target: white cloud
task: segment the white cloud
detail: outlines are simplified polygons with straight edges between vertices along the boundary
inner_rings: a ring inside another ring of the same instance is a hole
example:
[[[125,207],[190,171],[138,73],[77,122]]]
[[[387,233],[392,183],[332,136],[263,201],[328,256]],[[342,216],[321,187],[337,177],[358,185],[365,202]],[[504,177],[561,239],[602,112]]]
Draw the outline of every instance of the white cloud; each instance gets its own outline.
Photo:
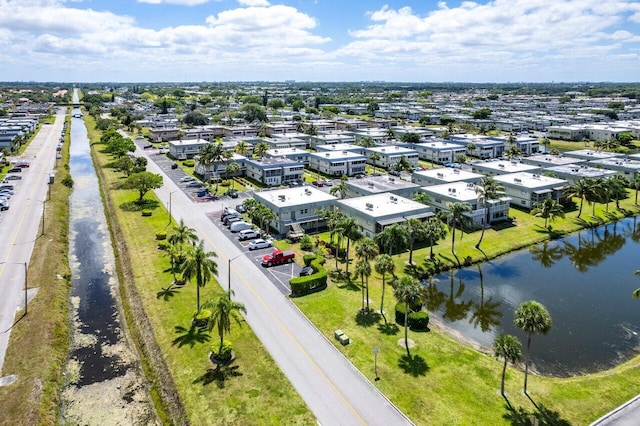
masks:
[[[271,4],[266,0],[237,0],[240,5],[253,7],[258,6],[268,6]]]
[[[194,6],[203,4],[208,2],[211,0],[136,0],[141,3],[156,4],[171,4],[175,5]]]

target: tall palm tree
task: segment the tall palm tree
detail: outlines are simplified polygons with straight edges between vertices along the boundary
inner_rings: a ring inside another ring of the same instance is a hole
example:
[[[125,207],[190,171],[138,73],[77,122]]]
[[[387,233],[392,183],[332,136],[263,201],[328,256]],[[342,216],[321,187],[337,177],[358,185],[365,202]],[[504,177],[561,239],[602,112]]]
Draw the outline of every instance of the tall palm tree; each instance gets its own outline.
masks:
[[[332,187],[330,191],[329,191],[331,195],[335,195],[338,194],[339,198],[342,199],[346,198],[348,190],[347,186],[348,178],[346,175],[342,175],[339,183],[333,187]]]
[[[425,296],[424,288],[419,280],[410,276],[405,275],[396,281],[394,289],[394,295],[398,301],[404,303],[405,312],[404,327],[405,330],[404,337],[407,356],[411,356],[410,354],[408,338],[408,317],[410,309],[424,300]]]
[[[533,334],[546,334],[550,331],[552,324],[551,316],[544,306],[538,302],[534,301],[526,301],[521,304],[515,313],[514,325],[524,331],[527,336],[527,350],[525,366],[524,393],[527,393],[528,372],[530,360],[530,347]]]
[[[254,152],[253,150],[254,155],[261,159],[264,155],[269,149],[269,145],[264,141],[263,142],[262,140],[258,142],[254,148]]]
[[[540,146],[541,145],[545,148],[545,152],[548,152],[550,147],[551,143],[550,139],[545,136],[546,137],[541,138],[539,142],[540,142]]]
[[[425,223],[425,232],[426,230],[425,238],[428,243],[430,247],[430,258],[434,259],[433,246],[437,244],[439,240],[445,238],[447,233],[445,225],[441,220],[436,217],[429,217]]]
[[[365,260],[368,266],[369,264],[368,274],[366,274],[366,305],[367,311],[369,311],[369,293],[368,278],[371,274],[371,268],[369,263],[371,259],[378,255],[378,246],[372,239],[367,237],[361,239],[356,242],[355,249],[356,255],[361,259]]]
[[[184,219],[181,218],[178,224],[172,226],[173,233],[169,236],[168,241],[171,244],[176,244],[179,248],[179,254],[180,262],[184,261],[184,251],[185,247],[189,245],[193,245],[197,243],[199,239],[196,233],[195,229],[190,227],[185,224]]]
[[[381,249],[391,255],[392,255],[394,251],[402,251],[408,245],[409,237],[406,228],[397,223],[386,227],[374,237],[374,241],[379,245]]]
[[[237,162],[233,161],[228,164],[225,168],[226,180],[229,181],[229,176],[237,174],[240,170],[240,166]],[[232,189],[233,187],[233,182],[232,184]]]
[[[368,292],[368,282],[366,285],[364,281],[368,281],[368,277],[371,275],[372,269],[370,264],[366,259],[362,258],[357,261],[355,265],[355,269],[354,273],[360,276],[361,280],[362,307],[360,311],[365,312],[365,299],[366,297],[367,303],[366,313],[369,311]],[[365,287],[367,290],[367,295],[365,296]]]
[[[410,250],[409,259],[409,265],[413,265],[412,257],[414,249],[415,242],[424,240],[426,238],[427,234],[426,224],[419,220],[414,218],[410,218],[401,225],[405,228],[409,237],[408,240],[409,252]]]
[[[447,205],[449,209],[446,215],[447,223],[450,229],[452,236],[452,243],[451,250],[455,257],[455,237],[456,227],[460,227],[461,232],[464,232],[464,229],[470,225],[471,219],[466,215],[472,211],[470,204],[465,202],[456,202],[452,203],[448,202]]]
[[[504,359],[501,380],[501,394],[505,400],[507,399],[504,392],[505,378],[507,363],[509,362],[514,363],[520,361],[522,357],[522,350],[520,341],[514,336],[510,335],[501,334],[493,341],[493,347],[494,355],[497,359],[502,358]]]
[[[377,162],[380,161],[381,157],[380,153],[376,151],[372,151],[369,155],[369,158],[373,163],[374,168],[378,167],[377,166]]]
[[[243,140],[238,142],[234,148],[234,152],[238,154],[246,157],[247,153],[249,152],[251,148],[249,144],[245,141]]]
[[[177,284],[178,282],[177,278],[176,273],[179,269],[181,259],[182,251],[181,246],[177,243],[169,241],[169,244],[165,252],[165,256],[169,257],[170,263],[170,267],[173,278],[173,283]]]
[[[423,192],[418,192],[414,194],[413,199],[415,201],[424,205],[428,205],[431,203],[431,199],[429,195],[427,193]]]
[[[380,312],[386,323],[386,318],[384,314],[384,301],[386,286],[385,288],[386,280],[386,274],[389,273],[393,274],[395,269],[395,265],[391,256],[387,254],[379,254],[375,259],[374,269],[382,276],[382,290],[381,299]]]
[[[206,286],[213,276],[218,274],[217,263],[212,259],[218,255],[213,251],[207,252],[204,247],[204,241],[201,241],[197,246],[192,246],[187,252],[182,268],[183,278],[188,281],[195,277],[197,288],[197,312],[200,312],[200,288]]]
[[[580,218],[582,212],[583,206],[583,202],[589,197],[593,190],[594,186],[594,180],[584,177],[577,180],[572,184],[565,186],[563,190],[564,196],[568,198],[580,198],[579,210],[577,218]]]
[[[346,259],[346,273],[348,277],[349,271],[349,258],[350,242],[359,240],[362,236],[361,229],[361,225],[357,221],[357,219],[353,216],[345,216],[339,224],[339,228],[347,241],[346,251],[345,255]]]
[[[370,148],[375,146],[375,142],[374,141],[370,136],[364,136],[358,140],[355,144],[365,148]]]
[[[491,224],[490,205],[489,201],[498,199],[502,195],[504,194],[504,186],[490,176],[481,179],[478,184],[474,186],[474,190],[477,196],[478,201],[482,204],[484,210],[485,216],[482,226],[480,238],[475,247],[479,249],[484,236],[485,228]]]
[[[562,206],[555,200],[551,198],[546,198],[544,201],[535,203],[533,204],[533,208],[530,213],[536,217],[540,217],[544,219],[544,227],[547,228],[548,220],[554,221],[558,218],[565,218],[565,213]]]
[[[399,172],[406,171],[404,172],[411,173],[413,170],[413,164],[408,159],[406,156],[402,155],[397,161],[391,168]]]
[[[241,325],[241,313],[246,313],[246,308],[242,303],[232,300],[233,290],[230,290],[215,300],[207,300],[201,308],[210,310],[211,314],[207,326],[208,330],[212,331],[214,327],[217,328],[220,341],[220,351],[224,345],[224,339],[225,333],[230,333],[231,329],[231,320],[235,321],[239,325]]]
[[[208,172],[210,165],[220,163],[232,157],[233,154],[229,151],[227,151],[223,146],[221,141],[217,143],[209,143],[205,145],[199,150],[198,155],[199,163],[203,165]]]

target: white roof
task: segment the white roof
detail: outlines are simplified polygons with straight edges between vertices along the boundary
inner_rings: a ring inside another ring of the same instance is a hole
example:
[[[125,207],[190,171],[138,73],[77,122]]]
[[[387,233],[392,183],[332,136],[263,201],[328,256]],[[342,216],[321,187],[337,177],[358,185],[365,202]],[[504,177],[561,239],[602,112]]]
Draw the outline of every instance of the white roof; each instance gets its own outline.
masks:
[[[287,188],[256,192],[255,196],[258,200],[263,199],[279,207],[305,205],[310,203],[336,200],[337,198],[330,194],[309,186],[302,187]]]
[[[491,161],[477,162],[472,165],[475,167],[489,169],[498,171],[502,173],[512,173],[526,171],[534,171],[540,168],[537,166],[521,163],[516,161],[500,160],[489,160]]]
[[[472,202],[477,201],[478,195],[475,191],[475,184],[464,182],[453,182],[451,183],[422,187],[422,190],[428,193],[438,194],[445,197],[453,198],[460,202]]]
[[[417,150],[416,152],[415,149],[403,147],[398,145],[387,145],[387,146],[367,148],[367,151],[380,153],[382,155],[388,155],[409,154],[417,154]]]
[[[357,153],[349,151],[321,151],[323,152],[309,153],[309,157],[313,157],[321,159],[327,159],[331,160],[342,159],[365,159],[364,155]]]
[[[388,193],[380,193],[372,195],[340,200],[337,201],[338,204],[343,204],[350,207],[355,210],[360,211],[371,217],[384,217],[392,215],[411,215],[430,211],[430,207],[407,198]]]
[[[443,167],[441,168],[435,168],[414,172],[413,175],[422,176],[443,181],[444,182],[453,182],[458,181],[479,179],[485,176],[484,175],[463,170],[456,168]]]
[[[526,188],[533,189],[540,187],[547,187],[551,186],[556,187],[561,187],[569,183],[565,180],[537,174],[525,172],[519,172],[517,173],[505,174],[494,177],[495,180],[499,182],[516,186],[521,186]]]

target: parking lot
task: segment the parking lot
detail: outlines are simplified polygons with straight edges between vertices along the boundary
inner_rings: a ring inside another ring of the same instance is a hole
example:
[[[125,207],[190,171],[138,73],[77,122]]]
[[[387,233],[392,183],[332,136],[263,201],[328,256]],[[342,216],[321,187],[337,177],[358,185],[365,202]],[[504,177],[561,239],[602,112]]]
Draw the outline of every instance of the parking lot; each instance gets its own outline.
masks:
[[[0,184],[0,220],[10,211],[11,199],[13,198],[20,186],[24,175],[28,174],[29,168],[29,163],[24,162],[14,164]]]

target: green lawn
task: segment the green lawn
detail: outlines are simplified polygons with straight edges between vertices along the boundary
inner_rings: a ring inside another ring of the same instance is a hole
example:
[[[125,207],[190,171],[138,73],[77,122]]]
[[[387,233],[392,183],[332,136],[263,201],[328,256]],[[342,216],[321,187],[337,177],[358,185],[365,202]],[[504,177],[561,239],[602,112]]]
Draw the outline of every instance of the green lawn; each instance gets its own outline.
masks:
[[[160,204],[151,217],[142,217],[140,212],[128,212],[116,207],[112,225],[118,228],[129,253],[136,253],[129,258],[134,275],[126,278],[134,280],[145,310],[187,413],[190,424],[313,424],[315,419],[302,400],[276,365],[247,324],[234,325],[228,339],[233,342],[236,359],[229,367],[214,372],[212,363],[208,360],[209,344],[216,341],[217,335],[190,332],[190,320],[196,308],[195,288],[191,283],[174,292],[167,292],[165,297],[158,297],[158,293],[168,286],[172,279],[169,269],[169,261],[157,247],[158,243],[154,238],[156,232],[164,230],[168,222],[167,213]],[[136,199],[134,191],[110,190],[107,195],[114,207]],[[105,188],[112,188],[114,183],[121,180],[121,175],[112,169],[100,168]],[[223,293],[217,282],[211,282],[201,292],[202,300],[218,297]],[[94,152],[102,165],[110,160],[106,155],[99,153],[100,145],[94,145]],[[155,198],[150,192],[144,197],[150,200]],[[96,140],[96,133],[90,132],[91,140]]]

